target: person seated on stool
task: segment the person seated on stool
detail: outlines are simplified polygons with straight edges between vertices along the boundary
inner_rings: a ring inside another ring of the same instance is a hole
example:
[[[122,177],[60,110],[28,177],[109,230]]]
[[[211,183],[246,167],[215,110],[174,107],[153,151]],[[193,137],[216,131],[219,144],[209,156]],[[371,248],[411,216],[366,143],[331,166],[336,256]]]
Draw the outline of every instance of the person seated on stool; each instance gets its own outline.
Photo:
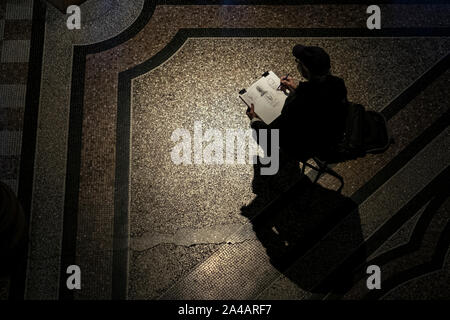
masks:
[[[251,128],[256,129],[279,129],[280,143],[280,149],[294,159],[303,161],[311,157],[320,150],[325,150],[338,143],[342,138],[344,132],[345,124],[347,97],[347,91],[344,81],[340,78],[330,74],[330,57],[321,47],[297,45],[293,46],[293,55],[297,64],[297,69],[306,81],[298,83],[290,76],[281,79],[280,89],[285,92],[289,89],[289,94],[282,109],[281,115],[268,126],[255,114],[253,103],[247,114],[251,121]]]

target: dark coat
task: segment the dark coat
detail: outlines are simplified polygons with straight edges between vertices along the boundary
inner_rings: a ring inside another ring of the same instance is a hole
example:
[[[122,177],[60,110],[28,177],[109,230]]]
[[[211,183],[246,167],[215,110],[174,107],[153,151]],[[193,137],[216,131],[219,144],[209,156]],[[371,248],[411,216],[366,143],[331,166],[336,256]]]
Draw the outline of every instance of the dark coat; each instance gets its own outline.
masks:
[[[299,160],[310,157],[318,151],[326,149],[340,141],[343,136],[345,125],[346,110],[345,105],[347,101],[347,91],[343,79],[328,74],[322,81],[314,80],[300,83],[297,88],[286,100],[280,116],[276,120],[272,122],[268,128],[275,128],[279,129],[280,139],[280,148],[288,154]],[[257,128],[268,127],[261,123],[255,122],[253,126],[256,130]]]

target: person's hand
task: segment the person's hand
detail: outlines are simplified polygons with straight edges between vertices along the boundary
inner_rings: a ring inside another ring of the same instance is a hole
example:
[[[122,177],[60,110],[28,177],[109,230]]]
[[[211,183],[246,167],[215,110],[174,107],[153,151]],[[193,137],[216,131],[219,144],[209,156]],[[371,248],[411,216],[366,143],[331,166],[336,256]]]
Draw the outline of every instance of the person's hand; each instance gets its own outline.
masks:
[[[286,77],[288,78],[281,78],[280,85],[280,90],[284,91],[287,89],[291,91],[295,90],[296,89],[298,84],[295,81],[291,76]]]
[[[247,115],[250,119],[251,120],[256,117],[257,119],[258,117],[255,112],[254,110],[254,106],[255,105],[251,104],[250,111],[249,109],[246,113]]]

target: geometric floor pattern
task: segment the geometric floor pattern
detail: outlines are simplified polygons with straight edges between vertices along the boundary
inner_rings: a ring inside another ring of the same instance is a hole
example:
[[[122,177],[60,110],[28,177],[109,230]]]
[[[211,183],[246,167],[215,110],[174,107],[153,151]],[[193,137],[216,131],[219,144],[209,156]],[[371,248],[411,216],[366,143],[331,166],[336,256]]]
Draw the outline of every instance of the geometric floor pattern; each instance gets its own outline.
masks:
[[[3,50],[10,61],[25,55],[10,53],[15,50],[28,51],[29,68],[23,75],[23,123],[14,120],[17,98],[3,99],[9,104],[0,115],[0,122],[21,133],[21,150],[13,157],[4,153],[14,136],[5,128],[0,128],[2,182],[16,182],[15,191],[28,219],[29,237],[25,254],[14,271],[0,279],[0,299],[248,299],[281,300],[446,299],[450,298],[449,281],[450,208],[449,193],[450,133],[449,129],[450,41],[449,4],[382,4],[382,29],[367,30],[367,4],[355,3],[271,1],[125,1],[90,0],[81,5],[83,20],[82,30],[68,30],[61,11],[37,1],[30,3],[29,43],[15,43],[19,49]],[[282,161],[276,176],[262,176],[253,164],[175,165],[171,159],[173,131],[182,128],[193,134],[195,123],[201,122],[203,129],[248,129],[249,122],[237,93],[270,69],[278,75],[290,74],[302,82],[290,50],[296,44],[321,46],[331,55],[332,73],[345,80],[349,100],[384,114],[395,141],[386,152],[334,165],[334,169],[346,179],[341,194],[333,177],[324,176],[314,185],[314,172],[302,173],[297,162]],[[82,290],[67,290],[67,266],[76,264],[82,270]],[[367,267],[371,265],[381,267],[381,290],[367,290]],[[9,2],[0,8],[6,17],[13,9]],[[8,174],[14,164],[16,175]]]

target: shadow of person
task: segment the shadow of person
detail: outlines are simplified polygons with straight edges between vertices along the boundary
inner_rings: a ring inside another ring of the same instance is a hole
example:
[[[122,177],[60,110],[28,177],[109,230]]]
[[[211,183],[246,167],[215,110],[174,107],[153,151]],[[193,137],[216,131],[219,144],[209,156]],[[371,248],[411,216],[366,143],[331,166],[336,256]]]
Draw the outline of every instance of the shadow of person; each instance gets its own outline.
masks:
[[[297,161],[291,160],[280,154],[280,167],[277,174],[270,176],[264,176],[260,174],[260,164],[254,164],[254,177],[252,183],[252,187],[256,197],[248,206],[242,207],[241,213],[251,221],[256,236],[265,248],[271,264],[302,289],[311,293],[325,294],[329,292],[343,293],[350,289],[352,282],[352,275],[350,270],[340,270],[336,275],[329,276],[342,261],[358,247],[362,248],[363,239],[357,204],[350,199],[337,192],[312,183],[308,176],[302,174]]]

